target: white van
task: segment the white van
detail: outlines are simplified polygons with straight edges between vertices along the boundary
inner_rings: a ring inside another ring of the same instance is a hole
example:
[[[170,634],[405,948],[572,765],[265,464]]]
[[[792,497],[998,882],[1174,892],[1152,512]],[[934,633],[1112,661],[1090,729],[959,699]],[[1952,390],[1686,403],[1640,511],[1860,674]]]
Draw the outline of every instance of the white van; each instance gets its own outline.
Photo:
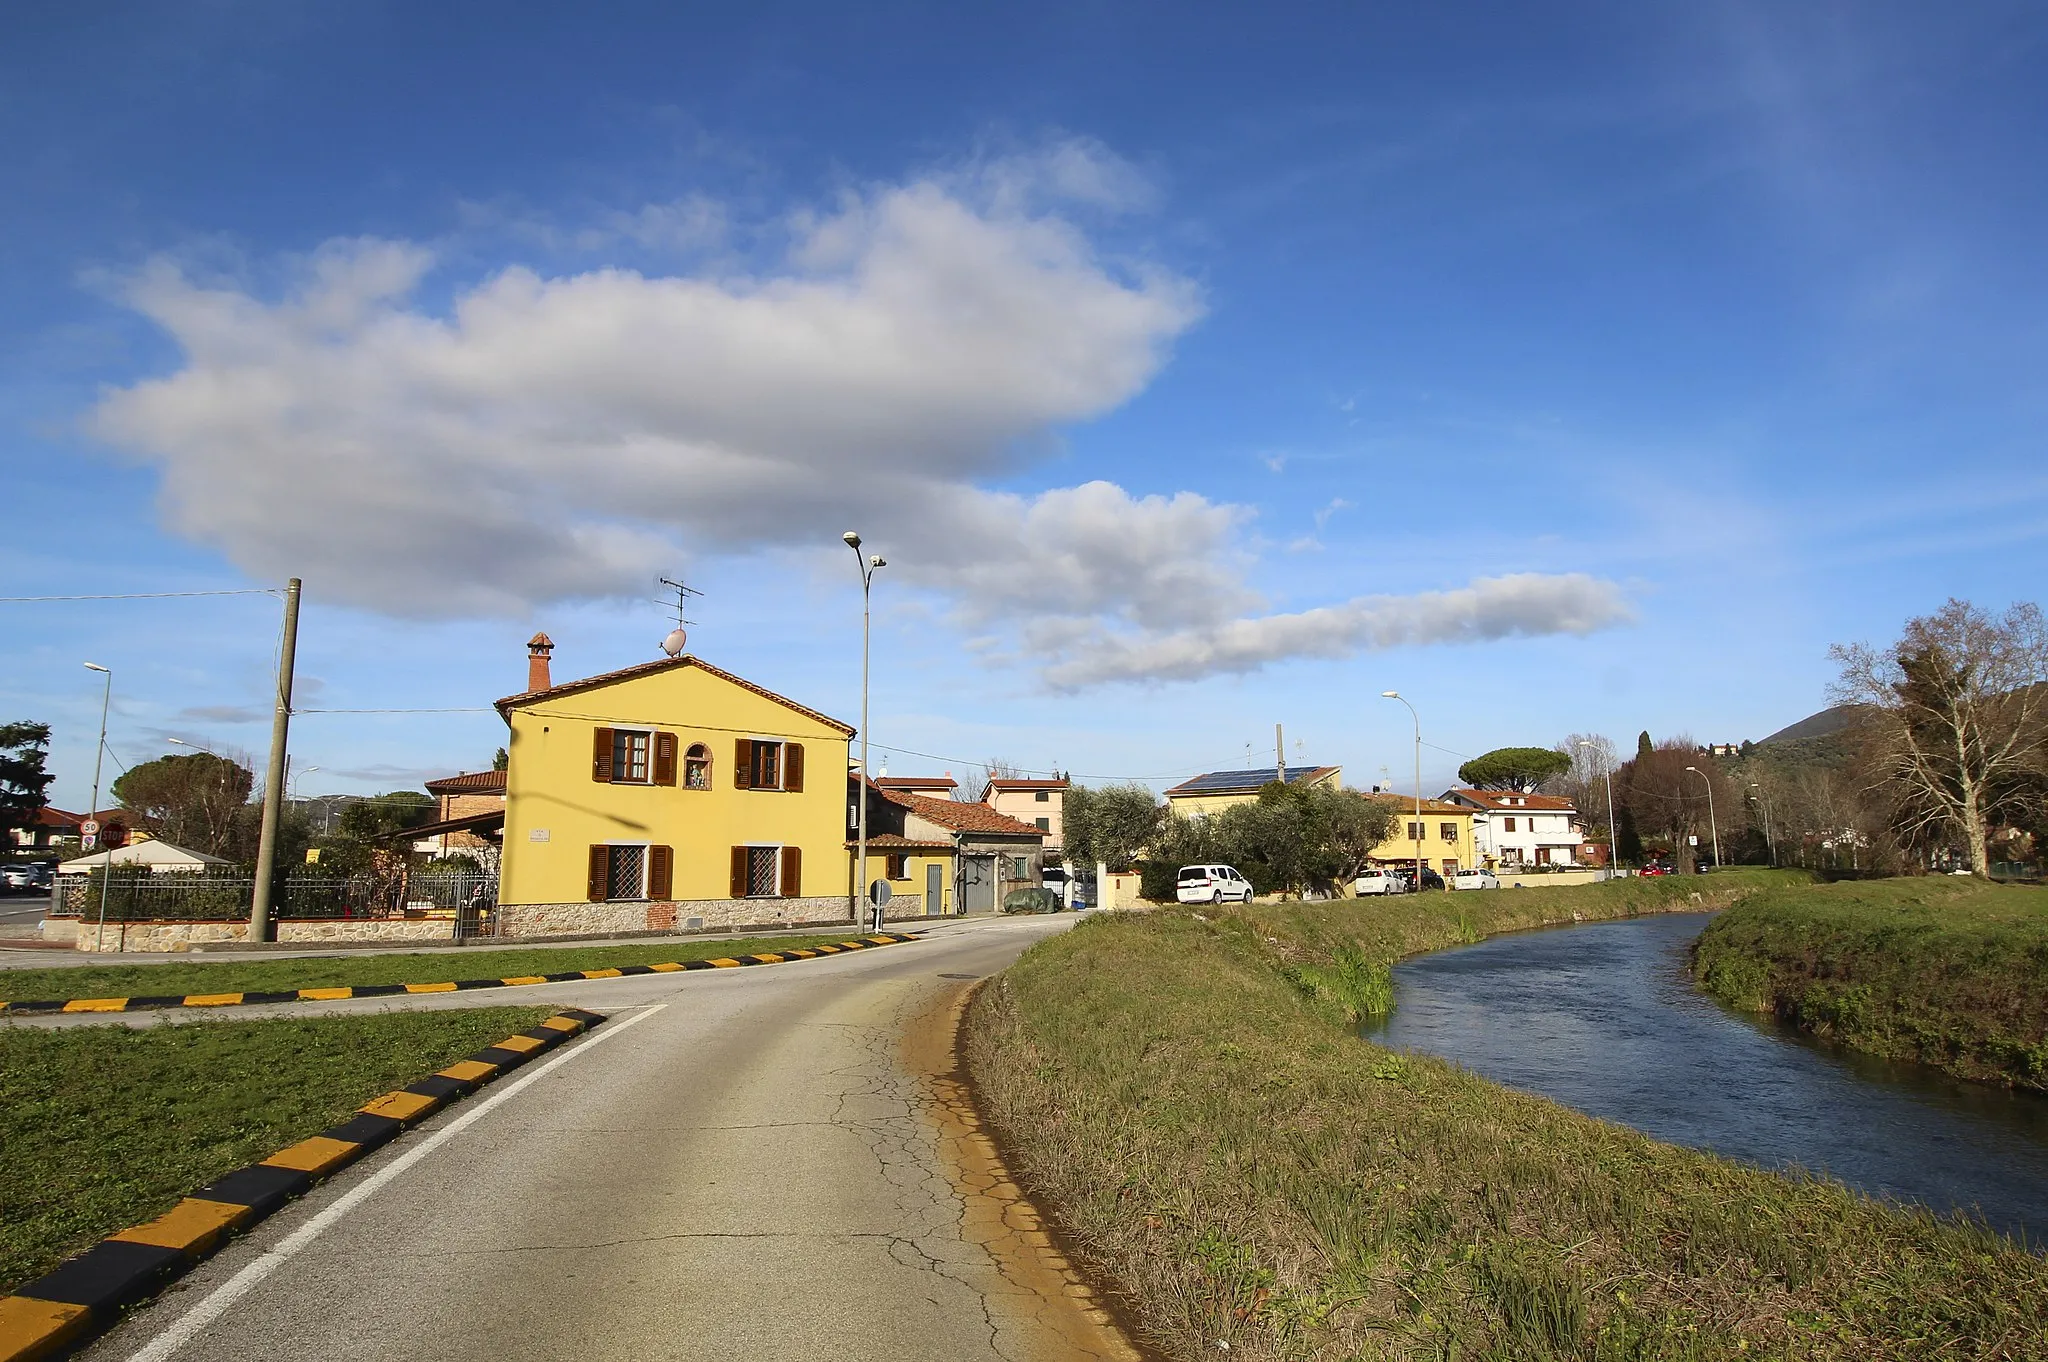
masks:
[[[1255,894],[1250,882],[1229,865],[1212,864],[1183,867],[1178,874],[1176,899],[1181,903],[1196,903],[1249,902]]]

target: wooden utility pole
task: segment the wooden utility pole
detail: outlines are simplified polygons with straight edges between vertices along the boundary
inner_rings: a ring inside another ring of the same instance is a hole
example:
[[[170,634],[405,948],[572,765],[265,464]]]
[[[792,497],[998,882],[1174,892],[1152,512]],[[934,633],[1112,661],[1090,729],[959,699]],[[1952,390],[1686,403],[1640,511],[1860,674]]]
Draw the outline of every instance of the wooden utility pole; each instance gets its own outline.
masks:
[[[249,941],[260,942],[269,940],[277,839],[285,791],[288,731],[291,711],[301,580],[293,577],[286,587],[283,635],[280,653],[272,733],[250,919]]]

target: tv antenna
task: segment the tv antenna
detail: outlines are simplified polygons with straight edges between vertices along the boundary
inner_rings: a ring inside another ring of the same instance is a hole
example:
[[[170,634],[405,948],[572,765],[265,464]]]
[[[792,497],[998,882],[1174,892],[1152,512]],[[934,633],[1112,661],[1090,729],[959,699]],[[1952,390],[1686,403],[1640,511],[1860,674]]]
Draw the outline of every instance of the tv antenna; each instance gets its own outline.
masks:
[[[673,607],[676,626],[662,641],[660,646],[665,654],[672,658],[680,656],[687,642],[686,626],[697,622],[687,619],[688,598],[701,597],[704,593],[696,589],[688,587],[684,582],[660,577],[657,582],[674,590],[676,594]]]

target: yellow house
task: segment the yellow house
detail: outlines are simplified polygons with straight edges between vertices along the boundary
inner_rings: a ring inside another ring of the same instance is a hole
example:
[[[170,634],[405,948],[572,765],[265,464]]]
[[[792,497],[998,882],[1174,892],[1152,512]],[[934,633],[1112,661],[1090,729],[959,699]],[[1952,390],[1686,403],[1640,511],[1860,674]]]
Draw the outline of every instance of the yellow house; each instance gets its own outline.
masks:
[[[1384,796],[1397,807],[1400,816],[1390,836],[1371,853],[1371,862],[1393,868],[1412,867],[1419,855],[1425,866],[1447,876],[1461,869],[1478,865],[1472,808],[1435,799],[1422,799],[1418,817],[1416,800]]]
[[[1286,784],[1341,789],[1341,768],[1333,766],[1305,766],[1289,766],[1284,773],[1275,767],[1213,772],[1195,776],[1163,792],[1170,812],[1189,817],[1205,816],[1235,805],[1255,803],[1261,788],[1283,778]]]
[[[852,727],[692,657],[666,658],[559,685],[550,682],[551,643],[543,633],[529,642],[529,688],[496,704],[511,730],[498,918],[500,935],[519,936],[848,921],[851,910],[845,777]]]

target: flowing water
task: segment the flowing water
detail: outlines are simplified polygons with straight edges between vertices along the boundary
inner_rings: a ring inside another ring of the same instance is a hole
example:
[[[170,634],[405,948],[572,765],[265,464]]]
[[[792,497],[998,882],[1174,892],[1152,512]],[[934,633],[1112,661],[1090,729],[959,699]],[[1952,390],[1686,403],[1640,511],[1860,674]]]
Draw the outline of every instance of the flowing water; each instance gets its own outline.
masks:
[[[1396,1011],[1364,1033],[1381,1044],[1443,1056],[1500,1083],[1542,1094],[1593,1116],[1629,1125],[1657,1138],[1764,1165],[1823,1171],[1864,1192],[1947,1211],[1967,1208],[2037,1248],[2048,1240],[2048,1100],[1954,1080],[1924,1067],[1889,1063],[1811,1042],[1790,1029],[1730,1012],[1692,987],[1686,952],[1711,915],[1675,914],[1514,934],[1417,958],[1395,967]]]

